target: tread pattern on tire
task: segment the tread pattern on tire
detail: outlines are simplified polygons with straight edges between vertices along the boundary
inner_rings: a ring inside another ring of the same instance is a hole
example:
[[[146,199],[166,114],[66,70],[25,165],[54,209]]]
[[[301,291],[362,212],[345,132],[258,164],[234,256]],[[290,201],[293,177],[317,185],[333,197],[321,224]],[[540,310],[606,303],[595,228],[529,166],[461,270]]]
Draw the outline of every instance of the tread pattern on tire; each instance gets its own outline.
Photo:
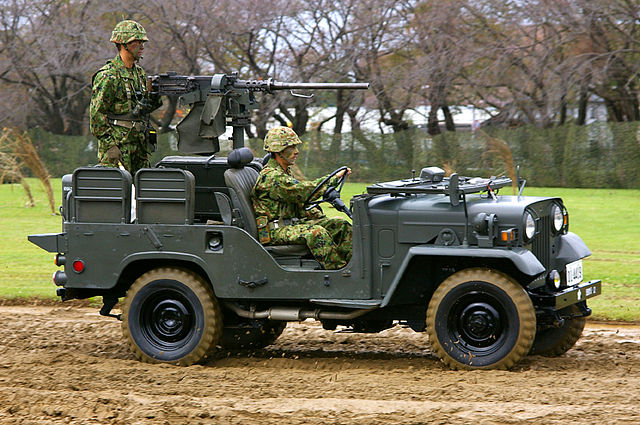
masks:
[[[535,339],[529,354],[532,355],[539,355],[547,357],[556,357],[565,353],[573,347],[580,338],[584,329],[586,322],[586,317],[576,317],[571,319],[565,332],[567,332],[560,337],[556,343],[548,347],[541,349],[535,345],[537,341]],[[577,310],[579,307],[575,306],[571,306],[573,311]]]
[[[132,351],[138,360],[148,363],[170,363],[182,366],[188,366],[202,361],[221,339],[223,326],[221,310],[210,286],[201,276],[186,269],[167,267],[150,270],[139,277],[128,290],[124,300],[122,317],[122,329]],[[191,289],[201,302],[205,318],[205,325],[200,341],[195,349],[186,356],[179,360],[169,362],[161,361],[146,354],[135,342],[129,329],[129,322],[128,313],[131,307],[131,303],[137,293],[148,284],[158,279],[170,279],[178,281]]]

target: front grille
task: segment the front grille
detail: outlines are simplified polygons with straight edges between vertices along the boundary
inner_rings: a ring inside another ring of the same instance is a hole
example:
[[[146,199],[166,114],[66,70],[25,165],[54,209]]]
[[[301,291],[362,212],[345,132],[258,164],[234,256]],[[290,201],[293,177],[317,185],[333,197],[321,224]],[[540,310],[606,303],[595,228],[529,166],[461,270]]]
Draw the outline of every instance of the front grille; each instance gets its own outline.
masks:
[[[538,224],[539,233],[534,238],[532,245],[532,252],[545,267],[548,268],[551,260],[551,245],[550,241],[551,237],[551,218],[547,215],[541,215]]]

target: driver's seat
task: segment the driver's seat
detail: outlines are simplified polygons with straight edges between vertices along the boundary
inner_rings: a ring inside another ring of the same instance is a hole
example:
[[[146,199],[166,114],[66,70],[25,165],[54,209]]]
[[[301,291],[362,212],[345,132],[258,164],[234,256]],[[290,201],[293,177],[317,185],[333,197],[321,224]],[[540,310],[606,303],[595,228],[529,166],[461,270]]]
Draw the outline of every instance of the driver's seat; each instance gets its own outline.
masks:
[[[231,200],[221,193],[216,193],[216,198],[220,208],[225,224],[230,225],[234,220],[239,226],[244,228],[251,236],[257,239],[257,228],[253,206],[251,199],[251,193],[259,175],[258,171],[254,168],[246,165],[254,160],[253,154],[249,148],[244,147],[233,150],[227,158],[227,163],[231,167],[224,172],[225,183],[229,189]],[[312,255],[306,245],[267,245],[263,247],[272,254],[279,256],[301,256]]]

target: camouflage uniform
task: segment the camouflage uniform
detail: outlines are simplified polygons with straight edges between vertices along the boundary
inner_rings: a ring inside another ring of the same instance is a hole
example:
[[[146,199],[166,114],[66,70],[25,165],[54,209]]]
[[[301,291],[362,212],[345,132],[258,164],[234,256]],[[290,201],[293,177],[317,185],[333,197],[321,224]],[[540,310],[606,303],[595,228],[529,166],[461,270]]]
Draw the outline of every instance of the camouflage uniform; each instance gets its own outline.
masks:
[[[289,169],[285,170],[273,157],[261,171],[252,193],[253,206],[255,210],[259,236],[262,243],[274,245],[306,244],[317,261],[326,269],[338,269],[346,266],[351,257],[352,245],[352,235],[351,224],[341,217],[327,218],[318,207],[306,212],[303,207],[303,203],[315,188],[326,176],[315,180],[299,181],[293,177]],[[327,183],[327,187],[336,185],[340,178],[333,178]],[[276,221],[280,224],[286,224],[282,227],[273,228],[267,224]],[[264,145],[269,148],[267,138]],[[318,197],[323,192],[319,190]]]
[[[137,102],[136,93],[140,93],[149,101],[150,111],[163,104],[159,96],[150,96],[146,89],[146,75],[144,70],[135,63],[131,69],[126,68],[121,57],[118,55],[104,66],[94,75],[92,85],[92,94],[90,106],[90,123],[91,133],[98,139],[98,162],[103,165],[117,167],[119,161],[108,158],[106,153],[111,147],[116,146],[120,149],[122,156],[122,164],[132,175],[141,168],[150,166],[149,158],[151,151],[145,139],[147,117],[133,118],[131,113]],[[127,24],[134,21],[123,21],[115,27],[127,30]],[[130,128],[122,125],[137,122],[136,127]],[[143,34],[134,39],[146,40],[146,35]],[[111,42],[118,39],[113,34]],[[123,118],[117,121],[114,125],[115,118]],[[124,38],[120,43],[126,43]]]

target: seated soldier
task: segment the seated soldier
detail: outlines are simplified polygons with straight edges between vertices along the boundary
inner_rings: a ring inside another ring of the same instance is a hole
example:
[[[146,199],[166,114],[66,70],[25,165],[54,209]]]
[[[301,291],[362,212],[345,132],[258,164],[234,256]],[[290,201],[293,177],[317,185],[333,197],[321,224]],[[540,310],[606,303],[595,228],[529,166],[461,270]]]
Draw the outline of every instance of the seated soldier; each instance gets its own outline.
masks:
[[[264,150],[271,153],[271,158],[260,174],[252,192],[252,198],[258,229],[258,237],[263,245],[306,244],[317,261],[326,269],[341,269],[350,261],[352,248],[352,232],[351,225],[345,218],[327,218],[317,206],[306,212],[302,205],[315,188],[326,176],[314,180],[300,181],[292,176],[290,168],[295,162],[299,152],[296,145],[302,143],[296,133],[288,127],[277,127],[270,130],[264,140]],[[344,169],[327,182],[327,187],[335,185],[344,174],[350,175],[351,169]],[[319,198],[322,191],[318,191]]]

